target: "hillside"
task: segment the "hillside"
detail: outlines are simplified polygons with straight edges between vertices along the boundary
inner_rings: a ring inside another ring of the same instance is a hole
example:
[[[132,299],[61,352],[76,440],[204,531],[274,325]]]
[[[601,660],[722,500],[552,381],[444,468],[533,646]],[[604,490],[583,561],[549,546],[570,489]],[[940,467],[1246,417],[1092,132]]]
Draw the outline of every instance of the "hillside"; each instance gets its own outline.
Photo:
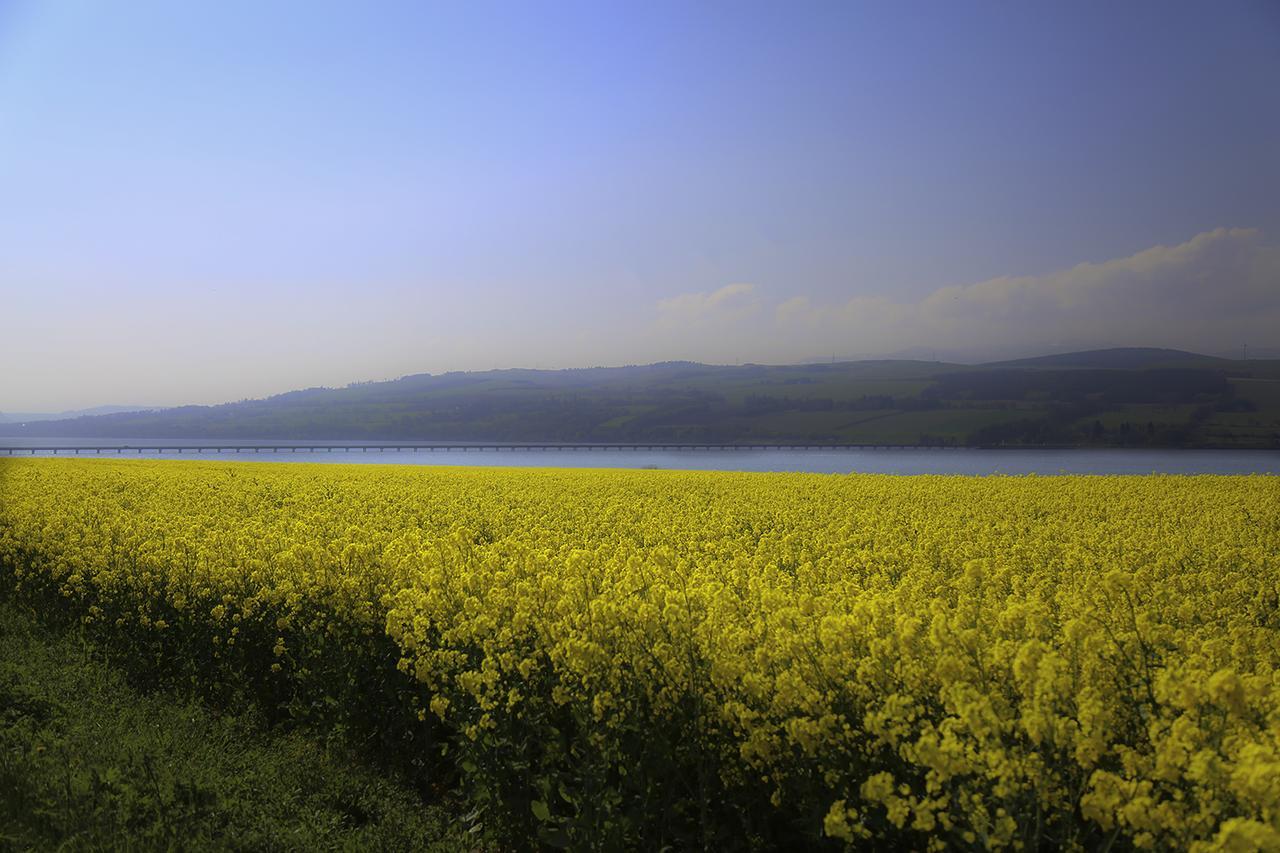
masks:
[[[1068,354],[974,366],[910,360],[865,361],[791,366],[715,366],[680,361],[629,367],[558,370],[507,370],[408,376],[392,381],[294,391],[260,400],[86,417],[24,425],[0,423],[0,436],[136,438],[716,442],[783,441],[864,444],[920,444],[1280,447],[1280,361],[1233,361],[1171,350],[1120,349]]]
[[[990,368],[1008,367],[1076,369],[1082,368],[1135,370],[1178,367],[1197,367],[1214,368],[1230,363],[1226,359],[1179,350],[1159,348],[1131,347],[1127,348],[1115,348],[1056,354],[988,363],[983,366]]]
[[[64,420],[81,417],[128,412],[151,411],[158,407],[139,406],[105,405],[86,409],[66,411],[55,413],[15,412],[0,412],[0,423],[27,423],[56,420]]]

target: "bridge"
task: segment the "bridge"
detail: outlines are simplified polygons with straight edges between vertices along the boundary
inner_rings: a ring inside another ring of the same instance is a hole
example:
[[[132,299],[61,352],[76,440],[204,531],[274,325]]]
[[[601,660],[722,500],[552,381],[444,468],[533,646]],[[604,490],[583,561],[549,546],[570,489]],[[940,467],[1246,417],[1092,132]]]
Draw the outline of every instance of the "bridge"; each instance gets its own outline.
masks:
[[[756,443],[752,444],[712,443],[380,443],[343,443],[328,444],[269,443],[239,444],[195,443],[180,445],[145,443],[134,445],[86,445],[0,446],[0,451],[10,456],[25,454],[48,454],[57,455],[147,453],[157,454],[214,453],[383,452],[430,452],[477,451],[500,452],[525,451],[565,451],[584,452],[603,451],[826,451],[869,450],[960,449],[959,445],[809,444]]]

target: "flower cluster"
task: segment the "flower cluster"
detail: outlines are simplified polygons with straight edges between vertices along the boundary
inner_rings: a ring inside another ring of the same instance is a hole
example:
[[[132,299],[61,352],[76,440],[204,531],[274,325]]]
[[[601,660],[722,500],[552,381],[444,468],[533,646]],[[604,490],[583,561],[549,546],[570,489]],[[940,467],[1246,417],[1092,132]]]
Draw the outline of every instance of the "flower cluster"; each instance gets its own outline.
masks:
[[[1280,848],[1280,481],[1273,477],[913,477],[22,459],[0,463],[0,590],[81,621],[148,667],[246,693],[295,715],[328,707],[376,715],[386,733],[420,732],[393,748],[428,751],[454,768],[472,795],[517,831],[571,846],[886,845],[920,848],[1090,849],[1115,844],[1146,849],[1239,850]]]

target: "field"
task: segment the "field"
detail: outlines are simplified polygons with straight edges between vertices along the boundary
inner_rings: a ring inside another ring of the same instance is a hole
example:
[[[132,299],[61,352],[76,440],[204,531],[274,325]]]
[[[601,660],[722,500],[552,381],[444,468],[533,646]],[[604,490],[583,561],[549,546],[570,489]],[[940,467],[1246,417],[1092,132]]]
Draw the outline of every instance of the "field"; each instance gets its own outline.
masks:
[[[1280,480],[1269,476],[990,478],[446,468],[43,459],[0,461],[0,599],[38,613],[45,624],[80,631],[143,691],[193,690],[212,709],[253,709],[273,727],[345,732],[370,761],[419,790],[462,798],[468,824],[504,847],[770,849],[1277,849],[1280,845]]]

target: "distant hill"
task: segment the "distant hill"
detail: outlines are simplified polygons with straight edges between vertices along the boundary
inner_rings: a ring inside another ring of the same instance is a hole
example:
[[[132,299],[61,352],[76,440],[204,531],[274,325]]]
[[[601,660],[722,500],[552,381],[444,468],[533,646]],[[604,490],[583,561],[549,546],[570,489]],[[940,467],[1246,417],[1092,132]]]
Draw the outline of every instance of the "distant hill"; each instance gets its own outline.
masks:
[[[86,409],[70,410],[56,413],[0,412],[0,423],[28,423],[70,419],[80,417],[130,412],[148,411],[157,411],[157,407],[105,405]]]
[[[1191,352],[1172,349],[1131,347],[1093,350],[983,363],[982,367],[1073,368],[1135,370],[1168,367],[1203,366],[1208,367],[1227,365],[1229,360]]]
[[[1172,350],[1130,348],[1066,354],[977,365],[901,359],[781,366],[758,365],[718,366],[679,361],[629,367],[552,370],[517,369],[413,375],[386,382],[357,383],[343,388],[311,388],[238,403],[104,414],[25,424],[0,424],[0,436],[51,437],[467,441],[674,442],[1145,446],[1280,447],[1280,361],[1235,361]]]

